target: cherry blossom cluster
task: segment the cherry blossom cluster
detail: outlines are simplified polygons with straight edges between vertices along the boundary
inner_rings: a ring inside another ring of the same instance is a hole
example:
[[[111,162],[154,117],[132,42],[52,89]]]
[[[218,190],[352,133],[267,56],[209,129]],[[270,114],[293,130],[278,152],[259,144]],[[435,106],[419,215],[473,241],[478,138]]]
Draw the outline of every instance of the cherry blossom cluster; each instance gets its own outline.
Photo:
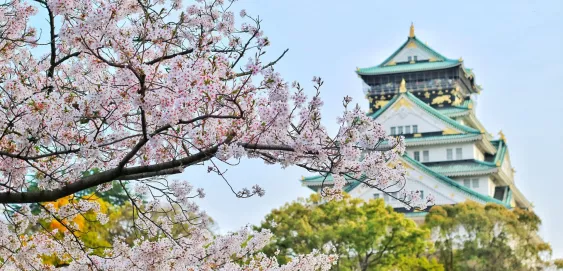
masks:
[[[243,10],[239,12],[242,22],[236,23],[231,1],[220,0],[188,2],[160,0],[5,0],[0,5],[0,201],[5,218],[0,224],[0,258],[5,267],[28,269],[49,269],[40,259],[40,255],[53,254],[69,263],[67,269],[150,270],[175,269],[222,270],[328,270],[335,257],[317,252],[295,258],[293,262],[281,267],[272,259],[256,252],[268,241],[269,233],[245,230],[224,236],[213,236],[207,228],[209,220],[190,199],[205,196],[185,181],[170,181],[165,177],[180,173],[187,167],[201,165],[225,179],[223,167],[243,158],[255,158],[284,167],[295,166],[334,177],[334,185],[325,189],[327,195],[337,198],[348,180],[361,180],[366,184],[382,189],[398,184],[404,186],[404,171],[398,160],[404,151],[403,140],[385,136],[384,130],[346,97],[343,101],[343,115],[337,120],[339,127],[337,135],[330,135],[321,123],[321,78],[313,78],[315,94],[309,98],[300,83],[287,83],[273,67],[288,51],[269,59],[266,49],[271,42],[261,29],[261,21]],[[95,212],[97,220],[103,224],[109,220],[95,202],[77,196],[70,204],[60,207],[48,203],[94,187],[100,192],[108,191],[116,183],[123,185],[128,180],[135,184],[125,190],[137,217],[135,229],[145,235],[132,245],[116,239],[113,248],[98,256],[79,239],[80,226],[74,221],[87,212]],[[41,219],[55,219],[63,228],[54,232],[45,230],[32,235],[27,231]],[[241,197],[265,194],[264,190],[257,185],[250,188],[232,189],[235,195]],[[30,25],[31,16],[44,13],[46,24],[37,29]],[[187,225],[187,233],[173,236],[171,231],[179,225]],[[378,149],[382,141],[390,142],[393,147],[382,151]],[[29,205],[40,206],[37,211],[31,213]]]

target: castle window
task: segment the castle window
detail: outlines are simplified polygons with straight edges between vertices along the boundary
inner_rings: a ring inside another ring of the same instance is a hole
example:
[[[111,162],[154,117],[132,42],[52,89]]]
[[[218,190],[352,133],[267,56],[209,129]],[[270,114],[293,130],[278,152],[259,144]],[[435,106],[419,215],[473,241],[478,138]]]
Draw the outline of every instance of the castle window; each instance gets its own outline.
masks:
[[[403,134],[403,127],[402,126],[398,126],[398,133],[399,135]]]
[[[424,151],[423,152],[423,162],[428,162],[429,160],[429,152],[430,151],[426,150]]]
[[[374,197],[374,199],[379,199],[380,198],[380,194],[377,193],[373,195]]]
[[[409,126],[405,126],[405,134],[409,134],[411,133],[410,129],[411,130],[410,128],[412,127]]]
[[[462,148],[456,148],[456,160],[461,160],[462,158]]]
[[[470,179],[464,179],[463,182],[464,186],[468,187],[469,189],[471,182],[470,184]]]
[[[447,149],[447,160],[453,160],[453,150],[451,149]]]
[[[417,125],[413,125],[412,127],[413,133],[418,133],[418,126]]]
[[[474,188],[478,188],[479,186],[479,179],[472,179],[472,187]]]
[[[391,135],[396,135],[396,127],[391,127]]]
[[[417,59],[417,56],[414,56],[414,60],[416,63]]]
[[[408,62],[411,62],[412,61],[412,57],[410,56],[408,56]]]
[[[419,161],[420,161],[420,151],[414,151],[414,160]]]

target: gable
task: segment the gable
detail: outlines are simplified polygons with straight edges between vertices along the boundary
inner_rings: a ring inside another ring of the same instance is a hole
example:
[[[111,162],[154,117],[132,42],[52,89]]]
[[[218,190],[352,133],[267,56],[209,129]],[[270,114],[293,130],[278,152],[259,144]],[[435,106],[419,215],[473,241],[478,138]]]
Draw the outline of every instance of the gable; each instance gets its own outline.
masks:
[[[450,60],[421,42],[417,38],[413,36],[414,37],[409,37],[405,43],[382,63],[383,64],[378,65],[379,67],[391,65],[395,65],[397,63],[408,62],[408,56],[413,57],[411,60],[414,60],[414,55],[417,56],[417,61],[426,61],[433,62],[437,61],[441,62]]]
[[[418,133],[439,132],[444,130],[449,127],[443,123],[430,115],[419,108],[414,106],[406,107],[408,106],[401,106],[403,107],[389,109],[376,119],[378,123],[382,124],[386,129],[389,134],[389,128],[395,126],[418,125]]]
[[[409,111],[422,117],[427,120],[434,120],[437,125],[442,124],[436,127],[444,128],[441,132],[445,135],[468,133],[475,134],[482,134],[479,130],[466,126],[442,114],[437,110],[426,104],[405,89],[398,95],[394,97],[380,109],[369,116],[379,121],[377,122],[384,123],[388,119],[393,117],[393,115],[398,114],[404,116],[408,115]],[[418,133],[425,133],[421,131]]]
[[[402,161],[406,171],[407,182],[404,189],[411,191],[422,190],[425,196],[432,194],[435,198],[435,205],[442,205],[460,203],[469,200],[484,204],[488,202],[503,204],[503,203],[486,195],[480,194],[479,192],[463,186],[454,180],[435,173],[423,165],[413,160],[407,156],[403,156]],[[357,197],[366,200],[372,199],[376,193],[381,194],[382,192],[374,188],[371,188],[364,185],[358,185],[348,193],[353,197]],[[397,201],[392,201],[388,203],[394,208],[405,208],[404,204]]]
[[[411,56],[413,61],[415,55],[417,57],[417,61],[425,60],[429,61],[431,58],[436,60],[436,56],[428,51],[418,46],[414,40],[411,40],[388,62],[400,63],[409,61],[408,57]]]
[[[461,131],[439,119],[421,108],[412,101],[405,96],[407,95],[402,95],[375,119],[386,128],[387,132],[389,132],[390,127],[409,125],[418,125],[418,133],[441,132],[451,130],[450,133],[461,133]]]

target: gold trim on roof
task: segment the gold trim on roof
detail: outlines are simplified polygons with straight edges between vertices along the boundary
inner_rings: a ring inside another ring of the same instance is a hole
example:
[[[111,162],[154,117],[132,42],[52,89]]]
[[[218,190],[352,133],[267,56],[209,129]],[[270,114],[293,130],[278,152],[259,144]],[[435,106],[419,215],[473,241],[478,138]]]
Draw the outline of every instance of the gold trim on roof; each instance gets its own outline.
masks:
[[[411,21],[410,31],[409,32],[409,36],[410,38],[414,38],[415,36],[415,32],[414,25]]]
[[[406,86],[406,82],[404,78],[403,78],[400,84],[399,92],[402,93],[406,93],[407,91]]]
[[[506,143],[506,139],[504,134],[501,129],[499,132],[500,139]]]

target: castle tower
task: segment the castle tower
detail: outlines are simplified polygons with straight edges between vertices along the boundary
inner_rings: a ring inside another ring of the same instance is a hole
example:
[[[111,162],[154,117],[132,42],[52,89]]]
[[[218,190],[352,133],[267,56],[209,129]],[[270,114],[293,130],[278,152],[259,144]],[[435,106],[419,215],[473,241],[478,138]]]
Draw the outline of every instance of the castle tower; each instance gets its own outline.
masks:
[[[478,120],[475,113],[475,99],[482,89],[476,83],[472,70],[464,66],[463,59],[448,59],[416,38],[413,24],[410,32],[406,41],[390,56],[378,65],[365,68],[358,68],[356,72],[363,82],[364,92],[369,102],[370,116],[383,125],[391,135],[400,135],[404,137],[407,149],[402,161],[407,170],[407,189],[420,191],[424,195],[433,194],[436,199],[436,205],[453,204],[470,200],[482,203],[494,202],[508,207],[531,208],[531,204],[517,188],[514,179],[514,171],[511,165],[506,140],[501,131],[497,140],[492,137]],[[401,202],[395,200],[386,193],[362,185],[357,181],[350,181],[345,190],[353,196],[366,199],[382,197],[399,212],[409,212]],[[314,190],[319,190],[321,176],[302,178],[303,184]],[[423,216],[425,212],[409,213],[410,216]],[[323,183],[330,186],[330,179]]]

